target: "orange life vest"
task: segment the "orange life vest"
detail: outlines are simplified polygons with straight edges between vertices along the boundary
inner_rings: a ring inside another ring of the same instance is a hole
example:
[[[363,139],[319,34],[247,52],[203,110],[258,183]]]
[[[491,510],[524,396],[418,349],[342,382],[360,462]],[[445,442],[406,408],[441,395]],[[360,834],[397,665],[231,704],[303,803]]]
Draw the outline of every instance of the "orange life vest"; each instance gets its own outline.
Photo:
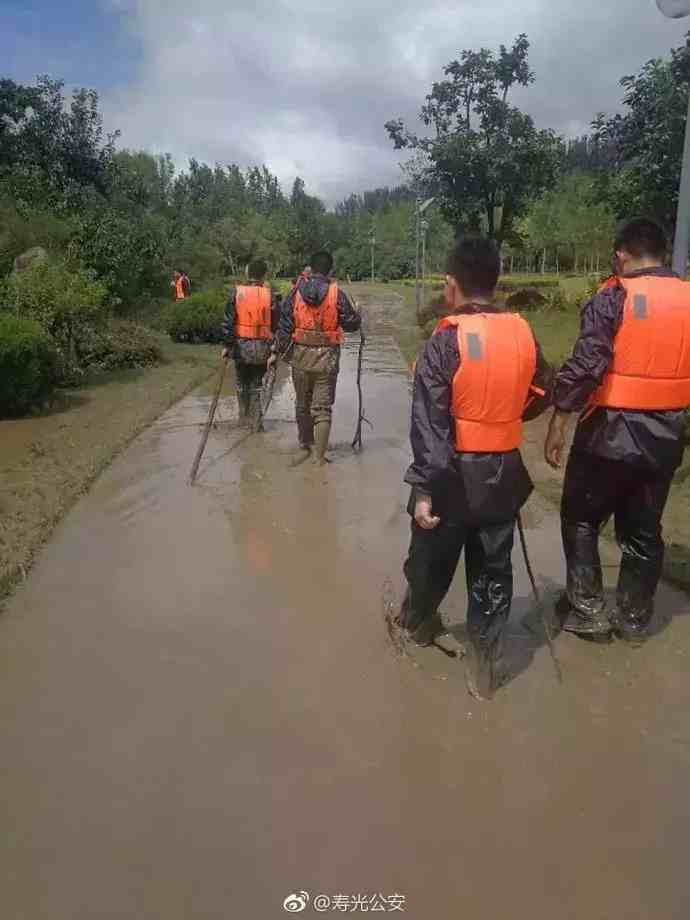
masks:
[[[182,278],[178,278],[175,282],[175,296],[176,300],[180,300],[185,299],[186,295],[185,292],[184,283]]]
[[[590,406],[649,411],[681,409],[690,405],[690,284],[674,277],[643,276],[619,280],[626,292],[623,320],[615,338],[613,361],[601,385],[593,395]]]
[[[455,422],[455,447],[460,452],[506,452],[519,447],[522,439],[522,419],[536,367],[536,347],[530,327],[519,315],[512,313],[485,313],[448,316],[440,321],[435,332],[455,325],[457,330],[460,365],[452,384],[451,413]]]
[[[266,340],[272,339],[271,320],[271,314],[272,298],[270,288],[263,285],[253,285],[236,287],[235,310],[235,335],[239,338]]]
[[[315,307],[306,303],[298,288],[295,293],[293,314],[294,318],[294,326],[293,339],[297,344],[322,346],[336,346],[341,344],[343,340],[343,334],[338,322],[338,285],[332,282],[326,296],[319,306]]]

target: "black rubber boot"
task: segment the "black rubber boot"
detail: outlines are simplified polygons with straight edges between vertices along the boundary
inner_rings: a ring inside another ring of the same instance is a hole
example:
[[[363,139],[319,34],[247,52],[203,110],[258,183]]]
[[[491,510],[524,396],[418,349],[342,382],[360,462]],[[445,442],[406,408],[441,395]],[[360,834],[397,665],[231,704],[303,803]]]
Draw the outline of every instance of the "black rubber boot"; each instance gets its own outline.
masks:
[[[590,640],[607,642],[612,638],[612,627],[605,614],[593,615],[585,615],[571,608],[562,624],[562,631]]]
[[[653,611],[650,605],[635,609],[628,604],[623,609],[619,607],[611,617],[613,632],[615,637],[633,647],[640,647],[646,643],[650,637],[649,627]]]

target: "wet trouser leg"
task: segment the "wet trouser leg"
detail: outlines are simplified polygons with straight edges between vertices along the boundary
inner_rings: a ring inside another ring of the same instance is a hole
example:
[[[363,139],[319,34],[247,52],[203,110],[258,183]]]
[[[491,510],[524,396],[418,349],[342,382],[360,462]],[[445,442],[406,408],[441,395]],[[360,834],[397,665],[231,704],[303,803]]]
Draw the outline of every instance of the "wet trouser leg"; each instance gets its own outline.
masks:
[[[411,539],[407,558],[404,564],[404,572],[408,585],[400,616],[401,625],[412,634],[423,633],[428,629],[451,585],[467,535],[466,528],[441,522],[435,530],[424,530],[412,520],[411,529]]]
[[[483,697],[491,697],[499,682],[498,670],[502,656],[503,638],[511,607],[513,594],[513,573],[511,556],[514,542],[515,520],[490,526],[469,532],[465,551],[468,603],[467,624],[470,643],[468,667],[468,675],[473,693]]]
[[[260,364],[248,364],[237,359],[235,363],[236,369],[237,389],[239,412],[239,420],[241,424],[255,421],[260,413],[260,396],[263,377],[266,371],[266,365]]]
[[[610,627],[605,611],[602,570],[599,552],[599,534],[602,527],[614,512],[617,500],[618,484],[614,471],[600,458],[572,450],[567,464],[561,508],[561,529],[567,568],[567,596],[569,608],[563,627],[567,631],[586,636],[609,635]]]
[[[617,505],[615,513],[616,536],[622,551],[622,559],[617,588],[616,612],[613,617],[616,630],[624,638],[633,641],[645,639],[654,610],[654,598],[662,572],[664,553],[661,520],[669,493],[672,476],[663,475],[639,480],[622,498]]]
[[[335,399],[337,380],[337,371],[328,373],[320,373],[315,375],[311,409],[314,433],[316,460],[324,460],[329,441],[331,428],[332,410]]]
[[[494,645],[500,638],[510,612],[513,594],[513,574],[511,557],[514,539],[515,520],[485,527],[469,533],[465,550],[465,558],[468,596],[468,633],[474,644],[482,648]]]
[[[598,635],[611,631],[605,612],[602,572],[598,548],[599,533],[606,521],[614,515],[617,535],[623,554],[618,586],[616,623],[625,634],[627,621],[630,625],[629,633],[641,635],[646,632],[653,610],[653,600],[663,563],[663,542],[661,538],[661,521],[672,477],[667,474],[650,474],[620,462],[572,451],[566,472],[561,512],[563,540],[567,566],[567,594],[571,610],[563,628],[580,635]]]
[[[251,373],[252,367],[239,360],[235,360],[237,392],[238,408],[238,421],[240,425],[246,424],[249,417],[249,409],[251,389]]]
[[[312,373],[293,367],[292,376],[296,397],[296,417],[300,447],[311,448],[314,442],[314,426],[312,416],[312,402],[316,376]]]

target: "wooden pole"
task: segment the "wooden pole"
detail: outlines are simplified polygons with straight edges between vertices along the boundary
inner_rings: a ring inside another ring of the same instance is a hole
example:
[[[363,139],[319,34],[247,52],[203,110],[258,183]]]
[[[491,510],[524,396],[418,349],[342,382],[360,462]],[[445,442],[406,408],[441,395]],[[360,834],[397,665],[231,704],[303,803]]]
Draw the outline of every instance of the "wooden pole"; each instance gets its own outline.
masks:
[[[222,367],[218,377],[217,387],[209,411],[207,420],[196,456],[189,477],[189,485],[194,485],[200,464],[206,445],[213,422],[222,388],[227,368],[227,360],[223,358]]]

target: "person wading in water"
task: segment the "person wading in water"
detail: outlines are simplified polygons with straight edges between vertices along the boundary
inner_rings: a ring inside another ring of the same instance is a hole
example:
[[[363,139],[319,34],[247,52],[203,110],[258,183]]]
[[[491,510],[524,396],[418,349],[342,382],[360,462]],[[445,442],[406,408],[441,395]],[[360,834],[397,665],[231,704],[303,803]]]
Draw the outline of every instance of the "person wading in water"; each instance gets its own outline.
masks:
[[[585,638],[606,640],[613,634],[635,645],[648,638],[655,594],[661,574],[664,551],[661,522],[674,473],[683,458],[686,420],[685,409],[690,403],[690,285],[664,266],[667,244],[663,230],[653,221],[638,218],[622,228],[614,244],[616,273],[581,310],[581,330],[572,355],[557,374],[553,398],[555,410],[545,447],[546,460],[559,469],[564,451],[567,424],[571,414],[581,412],[567,466],[561,512],[563,542],[567,566],[567,590],[559,605],[564,630]],[[598,545],[600,529],[612,515],[622,553],[615,609],[607,615]]]
[[[230,288],[222,329],[224,345],[222,358],[234,357],[235,361],[240,425],[261,425],[259,418],[261,411],[260,397],[263,377],[266,372],[275,330],[279,320],[280,300],[265,283],[267,264],[261,260],[253,260],[248,269],[250,284]]]
[[[448,311],[421,352],[415,368],[411,428],[412,463],[404,479],[412,488],[408,510],[413,519],[410,547],[404,570],[408,585],[397,623],[406,636],[421,646],[430,645],[443,630],[437,612],[450,587],[464,548],[468,591],[466,673],[469,692],[478,699],[491,698],[500,681],[501,647],[513,596],[512,552],[517,515],[534,488],[520,455],[523,419],[533,419],[547,408],[552,374],[526,321],[493,302],[500,271],[500,257],[494,242],[480,238],[466,238],[455,245],[448,258],[446,307]]]
[[[361,318],[346,295],[331,277],[333,259],[330,253],[323,251],[314,254],[311,261],[311,274],[301,279],[283,303],[271,363],[276,360],[276,349],[291,365],[296,397],[296,416],[300,449],[312,453],[316,464],[325,464],[331,429],[332,409],[335,397],[343,332],[354,332],[360,328]]]

